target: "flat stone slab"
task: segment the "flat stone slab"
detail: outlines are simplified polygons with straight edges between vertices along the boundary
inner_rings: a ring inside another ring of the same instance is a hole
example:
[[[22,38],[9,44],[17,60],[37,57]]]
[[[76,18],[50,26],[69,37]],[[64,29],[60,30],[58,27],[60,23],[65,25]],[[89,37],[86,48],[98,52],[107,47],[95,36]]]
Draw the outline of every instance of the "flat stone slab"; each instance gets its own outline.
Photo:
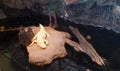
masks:
[[[67,55],[67,53],[65,47],[64,48],[65,40],[66,38],[70,38],[70,35],[68,33],[64,32],[58,31],[50,27],[47,27],[45,28],[48,33],[49,33],[50,37],[47,37],[48,43],[48,44],[47,48],[43,49],[43,48],[38,47],[36,43],[31,46],[28,45],[27,47],[29,59],[29,62],[36,65],[41,66],[51,63],[54,59],[59,58],[61,58]],[[39,32],[39,27],[37,28],[38,27],[34,28],[36,27],[32,28],[33,33],[36,34],[37,32],[38,30]]]

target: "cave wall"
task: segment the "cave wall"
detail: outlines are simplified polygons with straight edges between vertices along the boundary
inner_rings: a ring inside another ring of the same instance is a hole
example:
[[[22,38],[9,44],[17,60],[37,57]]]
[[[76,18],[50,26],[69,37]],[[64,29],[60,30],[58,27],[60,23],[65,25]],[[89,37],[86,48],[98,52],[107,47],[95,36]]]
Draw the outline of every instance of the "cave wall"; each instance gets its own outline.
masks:
[[[19,13],[22,13],[22,15],[26,14],[30,14],[33,12],[32,14],[44,14],[47,15],[53,13],[51,12],[55,12],[59,18],[60,17],[61,17],[74,22],[77,24],[92,25],[94,26],[106,28],[110,30],[114,30],[115,32],[120,33],[120,2],[119,0],[1,0],[0,7],[1,5],[1,7],[7,15],[13,15],[13,14],[10,13],[14,13],[14,15],[18,15],[20,16],[21,14]],[[12,11],[14,10],[15,12]],[[31,13],[29,13],[27,12],[30,12]],[[24,13],[25,11],[26,13]],[[19,11],[16,11],[17,10]]]

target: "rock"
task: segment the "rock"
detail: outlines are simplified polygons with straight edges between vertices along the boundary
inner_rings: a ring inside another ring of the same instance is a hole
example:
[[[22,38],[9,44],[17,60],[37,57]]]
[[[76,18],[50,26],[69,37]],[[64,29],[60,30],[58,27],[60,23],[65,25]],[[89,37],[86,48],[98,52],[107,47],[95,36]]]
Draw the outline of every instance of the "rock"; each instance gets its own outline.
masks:
[[[75,64],[72,60],[65,58],[67,59],[63,59],[62,61],[62,65],[63,71],[78,71],[79,69],[77,64]]]
[[[40,13],[49,14],[51,12],[50,9],[51,8],[56,8],[56,12],[59,17],[65,17],[63,18],[67,17],[69,21],[70,20],[76,23],[81,24],[87,25],[91,25],[99,27],[100,26],[111,29],[117,32],[120,32],[119,26],[120,27],[119,23],[116,22],[120,22],[116,19],[119,19],[119,11],[118,7],[119,9],[119,4],[116,2],[103,0],[97,1],[98,0],[91,2],[82,0],[82,2],[80,2],[77,0],[54,0],[50,1],[44,0],[11,0],[13,1],[9,0],[3,0],[3,5],[10,8],[24,10],[22,9],[27,9]],[[94,6],[95,4],[93,3],[97,2],[97,4],[98,5]],[[113,12],[118,12],[116,13],[118,14],[115,13]],[[117,15],[117,17],[115,16]]]
[[[51,13],[51,10],[49,9],[54,9],[58,17],[61,17],[69,20],[78,24],[91,25],[93,26],[105,28],[109,30],[113,30],[118,33],[120,33],[120,26],[119,21],[120,23],[119,18],[120,20],[119,13],[119,4],[120,4],[119,0],[111,1],[113,0],[92,0],[94,1],[86,0],[80,0],[82,1],[76,0],[53,0],[49,1],[45,0],[11,0],[13,1],[9,0],[2,0],[2,2],[4,6],[4,8],[9,8],[23,10],[29,9],[29,11],[33,11],[38,14],[42,13],[42,14],[44,13],[45,15]]]
[[[35,65],[42,66],[47,65],[45,64],[50,64],[54,59],[58,58],[62,58],[66,56],[67,54],[66,50],[64,46],[65,42],[65,38],[69,38],[70,35],[68,33],[57,31],[54,29],[50,27],[46,27],[46,31],[49,33],[50,37],[47,37],[48,42],[48,46],[44,49],[43,49],[39,47],[35,44],[34,44],[31,46],[28,45],[27,47],[29,59],[29,62]],[[38,30],[39,32],[39,26],[38,28],[36,27],[32,27],[33,33],[36,34],[37,32]]]

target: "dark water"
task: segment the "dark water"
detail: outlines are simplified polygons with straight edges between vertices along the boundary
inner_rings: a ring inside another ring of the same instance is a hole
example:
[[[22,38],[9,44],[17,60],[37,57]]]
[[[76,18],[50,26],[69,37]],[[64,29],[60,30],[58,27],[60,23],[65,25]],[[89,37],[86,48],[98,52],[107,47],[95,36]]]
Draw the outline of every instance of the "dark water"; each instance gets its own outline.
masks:
[[[110,69],[105,71],[120,71],[120,53],[119,55],[120,49],[120,34],[118,34],[112,31],[104,29],[105,28],[94,27],[90,26],[86,26],[78,24],[77,25],[72,22],[70,22],[66,20],[58,18],[58,22],[61,27],[62,28],[60,29],[67,30],[66,26],[67,27],[70,25],[77,27],[84,36],[85,38],[87,35],[91,36],[91,39],[89,40],[88,41],[93,45],[96,50],[100,55],[101,56],[107,60],[108,64]],[[27,59],[27,53],[25,47],[16,45],[16,42],[18,42],[18,35],[17,37],[18,31],[13,31],[15,32],[4,32],[0,33],[0,53],[1,51],[5,53],[10,51],[12,53],[7,53],[9,54],[8,56],[12,55],[12,57],[10,57],[13,62],[12,61],[12,66],[17,70],[18,68],[23,69],[20,71],[26,70],[26,67],[28,71],[29,71],[29,68],[25,66],[29,66],[31,69],[31,71],[38,71],[39,67],[37,67],[29,65],[28,60],[27,62],[28,57]],[[13,27],[11,28],[15,27],[26,26],[39,25],[39,23],[44,24],[42,25],[47,25],[49,24],[49,20],[48,18],[50,17],[46,16],[41,15],[41,16],[22,17],[8,18],[1,22],[0,25],[0,26]],[[13,60],[17,60],[19,62],[17,62]],[[95,71],[100,71],[98,70],[92,70]],[[44,67],[45,70],[42,71],[47,71]],[[36,69],[37,70],[32,70],[32,69]],[[4,58],[3,60],[5,60]],[[22,51],[24,52],[21,52]],[[17,54],[18,53],[20,54]],[[2,62],[2,59],[1,60]],[[20,63],[22,64],[19,64]]]
[[[105,29],[88,26],[85,26],[83,29],[82,27],[80,31],[84,34],[84,36],[90,35],[91,36],[91,40],[88,41],[94,46],[94,47],[101,56],[108,60],[109,63],[110,61],[110,65],[113,65],[111,66],[114,70],[115,71],[119,71],[120,69],[119,70],[120,66],[120,54],[119,56],[120,48],[120,34],[118,34],[112,31],[109,31]]]

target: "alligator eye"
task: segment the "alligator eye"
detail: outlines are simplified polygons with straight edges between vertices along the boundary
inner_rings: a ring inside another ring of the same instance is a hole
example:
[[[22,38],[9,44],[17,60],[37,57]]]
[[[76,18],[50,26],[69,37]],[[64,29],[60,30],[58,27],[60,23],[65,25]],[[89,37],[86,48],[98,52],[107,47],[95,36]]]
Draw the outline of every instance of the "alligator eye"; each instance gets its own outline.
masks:
[[[46,41],[44,41],[44,44],[46,44]]]
[[[45,45],[48,45],[48,41],[46,39],[44,42]]]

